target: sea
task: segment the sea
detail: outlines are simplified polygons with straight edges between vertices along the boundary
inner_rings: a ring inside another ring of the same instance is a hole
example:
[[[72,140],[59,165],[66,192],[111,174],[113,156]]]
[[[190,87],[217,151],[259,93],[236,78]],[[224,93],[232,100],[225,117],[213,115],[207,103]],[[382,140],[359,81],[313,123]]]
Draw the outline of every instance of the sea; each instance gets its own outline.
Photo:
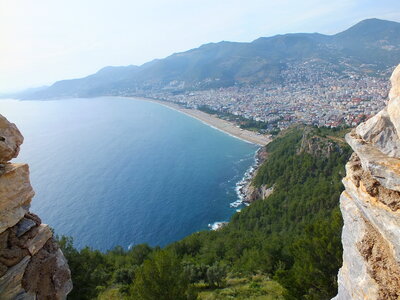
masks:
[[[206,230],[216,222],[228,221],[237,209],[229,205],[238,199],[236,185],[254,163],[254,157],[257,146],[232,137],[180,112],[156,103],[119,97],[87,98],[47,101],[23,101],[8,99],[0,100],[0,113],[17,125],[25,138],[20,154],[14,161],[28,163],[30,167],[32,185],[36,193],[30,209],[42,218],[42,222],[50,225],[58,235],[65,235],[73,238],[74,246],[80,249],[86,246],[104,251],[119,245],[127,249],[137,244],[147,243],[152,246],[164,246],[197,231]]]

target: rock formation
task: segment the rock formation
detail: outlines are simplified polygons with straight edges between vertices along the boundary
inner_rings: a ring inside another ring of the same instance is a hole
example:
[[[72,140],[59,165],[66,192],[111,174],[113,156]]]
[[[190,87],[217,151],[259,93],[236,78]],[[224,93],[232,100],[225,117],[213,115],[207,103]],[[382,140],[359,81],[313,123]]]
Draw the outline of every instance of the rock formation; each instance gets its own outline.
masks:
[[[71,274],[66,259],[53,238],[53,234],[48,225],[42,224],[40,218],[29,211],[30,203],[34,195],[29,178],[29,168],[27,164],[17,164],[8,162],[18,155],[20,146],[24,140],[16,126],[0,115],[0,299],[4,300],[13,299],[30,299],[34,300],[49,299],[65,299],[72,288]]]
[[[304,127],[303,133],[299,149],[297,151],[298,154],[307,153],[315,157],[322,157],[329,158],[332,153],[337,152],[342,153],[343,150],[337,142],[337,141],[332,140],[332,137],[324,137],[320,135],[317,135],[313,129],[309,127]]]
[[[355,152],[346,166],[346,176],[343,180],[345,191],[341,194],[340,204],[344,222],[342,237],[343,249],[343,265],[339,272],[338,279],[338,294],[335,299],[345,300],[354,299],[400,299],[400,64],[395,70],[391,78],[392,87],[389,96],[389,102],[388,106],[372,118],[361,124],[346,136],[346,140]]]

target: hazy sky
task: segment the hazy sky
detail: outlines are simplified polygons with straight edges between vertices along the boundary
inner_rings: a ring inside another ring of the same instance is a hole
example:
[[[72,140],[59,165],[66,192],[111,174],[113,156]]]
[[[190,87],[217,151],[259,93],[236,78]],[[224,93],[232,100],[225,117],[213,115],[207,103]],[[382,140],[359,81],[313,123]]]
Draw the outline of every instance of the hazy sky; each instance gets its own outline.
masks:
[[[400,21],[400,0],[338,0],[332,1],[318,0],[0,0],[0,92],[5,92],[52,83],[56,80],[86,76],[107,65],[118,65],[141,64],[150,60],[193,48],[205,43],[224,40],[235,41],[251,41],[259,37],[291,32],[319,32],[329,34],[341,31],[363,19],[374,17]]]

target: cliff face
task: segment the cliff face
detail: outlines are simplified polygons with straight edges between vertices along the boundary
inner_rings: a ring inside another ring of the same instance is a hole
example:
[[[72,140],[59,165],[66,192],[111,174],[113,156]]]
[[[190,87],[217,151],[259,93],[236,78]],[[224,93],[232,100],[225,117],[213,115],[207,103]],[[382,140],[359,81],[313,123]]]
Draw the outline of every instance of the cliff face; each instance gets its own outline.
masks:
[[[34,195],[29,178],[29,168],[27,164],[17,164],[8,162],[13,158],[17,157],[23,138],[16,126],[0,115],[0,299],[4,300],[13,299],[65,299],[72,288],[71,274],[66,259],[53,238],[53,234],[48,225],[42,224],[39,217],[29,212],[30,203]]]
[[[340,204],[344,222],[342,241],[344,250],[343,257],[343,265],[339,272],[338,281],[339,287],[338,294],[335,299],[400,299],[400,64],[395,70],[391,78],[392,87],[389,96],[389,105],[375,116],[359,126],[346,136],[346,140],[355,152],[346,166],[347,175],[343,180],[345,191],[341,194]]]

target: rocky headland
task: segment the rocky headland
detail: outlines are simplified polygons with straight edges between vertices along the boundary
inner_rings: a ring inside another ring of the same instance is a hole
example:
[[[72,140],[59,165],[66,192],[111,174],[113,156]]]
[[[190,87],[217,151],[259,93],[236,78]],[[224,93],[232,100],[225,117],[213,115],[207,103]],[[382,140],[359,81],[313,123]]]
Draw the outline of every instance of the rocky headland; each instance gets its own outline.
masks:
[[[261,148],[257,150],[255,160],[255,165],[251,167],[251,168],[245,176],[242,181],[238,183],[239,185],[239,189],[238,191],[241,199],[246,203],[250,203],[256,200],[260,199],[264,199],[268,197],[273,191],[273,187],[267,188],[264,184],[260,187],[254,187],[253,180],[257,173],[260,167],[268,157],[268,154],[265,147],[261,147]]]
[[[395,70],[391,78],[392,87],[389,94],[389,104],[375,116],[363,123],[346,135],[346,140],[354,152],[346,166],[346,176],[343,180],[345,191],[341,194],[340,204],[344,222],[342,235],[343,251],[343,264],[338,276],[338,294],[334,299],[341,300],[360,299],[400,299],[400,64]]]
[[[29,177],[29,166],[25,164],[10,163],[11,159],[17,157],[23,137],[16,126],[0,115],[0,299],[4,300],[19,299],[66,299],[67,294],[72,290],[71,274],[66,259],[54,239],[52,231],[48,225],[42,223],[40,218],[29,211],[30,204],[34,194]]]
[[[328,158],[332,153],[336,152],[343,153],[343,146],[345,143],[344,139],[336,136],[323,136],[317,133],[313,127],[299,125],[298,126],[294,126],[285,131],[279,136],[283,136],[288,132],[296,128],[301,130],[302,134],[296,153],[299,155],[305,153],[312,155],[314,157],[323,157]],[[250,203],[257,200],[267,198],[274,192],[274,185],[270,186],[264,185],[266,184],[256,185],[254,182],[260,168],[268,158],[269,154],[266,147],[261,147],[256,154],[256,162],[248,174],[248,176],[244,178],[239,190],[241,197],[245,203]]]

